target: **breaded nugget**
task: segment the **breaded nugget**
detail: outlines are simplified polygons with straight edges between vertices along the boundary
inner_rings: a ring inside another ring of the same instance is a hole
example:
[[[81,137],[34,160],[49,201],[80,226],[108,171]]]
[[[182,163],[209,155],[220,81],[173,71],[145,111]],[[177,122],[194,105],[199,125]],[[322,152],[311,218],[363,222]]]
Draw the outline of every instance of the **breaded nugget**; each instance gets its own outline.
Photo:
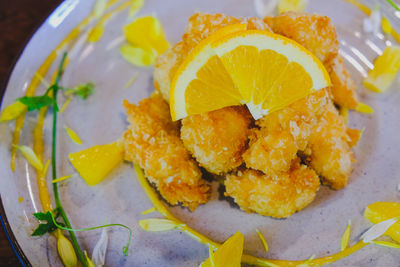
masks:
[[[241,106],[235,107],[228,107],[202,114],[190,116],[182,120],[181,134],[181,138],[185,146],[199,163],[199,165],[203,167],[208,171],[214,174],[219,174],[231,171],[243,163],[242,155],[247,144],[249,132],[249,126],[252,120],[251,116],[246,107]]]
[[[236,174],[228,175],[225,182],[226,190],[226,195],[231,196],[241,209],[248,212],[256,212],[262,215],[278,218],[285,218],[302,209],[312,202],[315,197],[320,185],[320,180],[316,173],[311,169],[305,165],[300,165],[298,159],[289,171],[278,176],[270,176],[266,175],[261,172],[249,169],[240,171]]]
[[[156,186],[160,193],[170,204],[174,205],[181,203],[193,210],[199,205],[208,201],[210,193],[210,186],[206,181],[202,179],[202,174],[195,161],[191,158],[189,153],[184,147],[182,142],[179,137],[179,130],[176,123],[172,122],[170,116],[169,107],[159,94],[143,100],[138,105],[130,104],[125,99],[124,104],[126,109],[130,126],[123,136],[123,140],[125,149],[125,159],[137,163],[143,169],[148,180]]]
[[[196,13],[190,17],[184,34],[181,41],[174,46],[170,48],[156,59],[154,75],[154,84],[156,89],[160,91],[164,99],[169,103],[169,93],[171,81],[177,69],[183,60],[198,43],[216,31],[226,26],[240,23],[244,23],[248,24],[248,29],[266,30],[271,31],[268,25],[262,20],[258,18],[237,18],[220,14],[216,14]]]
[[[299,43],[309,50],[325,64],[329,64],[338,55],[339,45],[335,28],[328,17],[314,14],[290,12],[286,12],[274,17],[267,17],[263,20],[269,25],[273,32],[283,35]]]
[[[339,106],[351,109],[355,109],[359,103],[356,92],[356,88],[354,83],[348,72],[345,67],[342,56],[338,56],[334,58],[330,66],[327,67],[329,72],[332,84],[331,92],[333,97],[334,102]]]
[[[331,102],[325,106],[324,112],[320,118],[317,125],[315,125],[311,133],[309,141],[309,148],[304,151],[311,157],[310,164],[322,178],[323,183],[334,189],[340,189],[346,186],[349,177],[352,170],[352,164],[354,160],[354,157],[350,147],[352,143],[352,138],[349,137],[346,125],[343,118],[339,115],[337,110]]]
[[[292,160],[297,157],[298,148],[292,135],[289,131],[274,131],[267,134],[261,130],[255,130],[254,136],[251,139],[248,150],[243,154],[243,158],[248,168],[259,170],[269,176],[280,175],[281,172],[287,172],[291,166]]]

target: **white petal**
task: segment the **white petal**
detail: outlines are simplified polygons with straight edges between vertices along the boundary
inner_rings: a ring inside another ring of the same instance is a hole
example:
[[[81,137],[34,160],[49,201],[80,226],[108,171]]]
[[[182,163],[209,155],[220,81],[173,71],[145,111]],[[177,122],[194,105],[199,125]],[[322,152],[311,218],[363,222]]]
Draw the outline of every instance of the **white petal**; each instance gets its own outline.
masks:
[[[386,220],[376,224],[373,226],[361,236],[361,240],[362,239],[364,243],[369,243],[379,237],[385,234],[386,231],[395,223],[400,219],[400,217],[396,217],[388,220]]]
[[[108,238],[107,227],[104,227],[102,231],[101,236],[99,240],[95,246],[92,253],[92,260],[93,264],[97,267],[101,267],[104,265],[105,261],[106,252],[108,243]]]

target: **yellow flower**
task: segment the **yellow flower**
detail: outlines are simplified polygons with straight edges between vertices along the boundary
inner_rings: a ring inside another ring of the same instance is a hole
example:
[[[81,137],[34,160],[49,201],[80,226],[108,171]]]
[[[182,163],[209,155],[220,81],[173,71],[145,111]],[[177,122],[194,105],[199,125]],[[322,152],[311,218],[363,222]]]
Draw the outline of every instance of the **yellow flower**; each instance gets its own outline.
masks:
[[[75,251],[71,243],[64,235],[60,233],[60,234],[57,235],[57,247],[59,255],[65,267],[73,267],[77,266],[77,257],[75,253]]]

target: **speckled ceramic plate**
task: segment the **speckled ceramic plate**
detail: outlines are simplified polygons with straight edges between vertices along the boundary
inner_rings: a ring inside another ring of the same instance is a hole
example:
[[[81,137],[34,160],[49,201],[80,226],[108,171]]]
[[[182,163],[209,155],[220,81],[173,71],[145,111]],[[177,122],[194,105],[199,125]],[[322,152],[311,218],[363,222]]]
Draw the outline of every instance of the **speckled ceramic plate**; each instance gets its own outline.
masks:
[[[374,201],[399,201],[399,194],[396,189],[400,179],[399,153],[400,149],[400,94],[398,80],[385,94],[373,94],[362,87],[361,81],[371,67],[373,61],[386,45],[393,43],[392,39],[382,34],[374,35],[363,33],[362,22],[365,16],[359,9],[342,0],[315,0],[309,2],[308,11],[330,16],[337,28],[341,45],[341,52],[357,84],[362,101],[372,106],[376,110],[373,116],[350,112],[350,127],[365,128],[363,137],[355,150],[357,160],[347,188],[336,192],[322,186],[314,202],[302,211],[285,220],[278,220],[254,214],[248,214],[230,206],[227,201],[218,199],[218,186],[214,183],[212,199],[207,205],[202,205],[194,213],[180,207],[170,208],[171,212],[192,227],[216,241],[221,242],[239,229],[245,236],[245,252],[258,256],[283,259],[306,259],[312,255],[323,256],[339,251],[340,239],[348,220],[352,221],[352,243],[371,225],[362,216],[363,208]],[[73,144],[63,131],[59,131],[58,159],[60,176],[73,173],[73,169],[67,160],[68,153],[81,150],[94,145],[112,142],[120,137],[126,125],[124,111],[121,104],[123,99],[135,102],[150,95],[154,89],[152,83],[152,68],[136,68],[122,59],[119,53],[122,26],[127,22],[127,10],[112,17],[106,26],[103,38],[98,43],[80,43],[61,81],[64,86],[74,86],[83,82],[92,81],[96,83],[96,92],[85,102],[75,98],[66,111],[60,115],[60,125],[66,124],[78,132],[84,142],[81,146]],[[140,212],[152,206],[142,189],[130,164],[121,164],[105,181],[91,188],[78,176],[60,184],[61,199],[74,227],[84,227],[102,224],[106,218],[108,222],[125,224],[133,228],[134,234],[128,257],[123,256],[122,249],[127,237],[126,229],[113,228],[109,232],[109,243],[106,259],[106,266],[198,266],[201,261],[208,257],[208,248],[178,231],[155,233],[144,232],[138,226],[138,219],[160,216],[156,213],[143,216]],[[54,238],[48,235],[37,237],[30,236],[37,223],[32,214],[41,209],[35,175],[32,169],[22,157],[17,158],[15,173],[10,170],[10,152],[13,124],[1,123],[0,128],[0,190],[4,212],[1,217],[8,220],[10,228],[15,237],[15,242],[22,250],[27,264],[35,266],[61,266],[56,250]],[[2,102],[3,107],[23,95],[36,70],[47,56],[79,22],[83,20],[91,11],[94,1],[64,1],[46,21],[29,42],[15,67],[8,84]],[[147,0],[139,15],[156,14],[163,24],[170,43],[176,43],[182,34],[189,16],[195,11],[220,12],[235,16],[255,16],[251,0]],[[398,251],[376,246],[369,246],[331,266],[399,266],[400,258]],[[77,233],[82,248],[91,252],[100,235],[100,231]],[[32,131],[37,114],[32,112],[27,116],[20,143],[32,146]],[[268,241],[271,250],[266,254],[254,228],[261,229]],[[51,123],[49,115],[45,123],[45,132],[48,148],[50,143]],[[138,80],[127,89],[123,87],[138,72]],[[385,14],[395,20],[399,20],[393,11]],[[45,90],[44,86],[39,86],[39,92]]]

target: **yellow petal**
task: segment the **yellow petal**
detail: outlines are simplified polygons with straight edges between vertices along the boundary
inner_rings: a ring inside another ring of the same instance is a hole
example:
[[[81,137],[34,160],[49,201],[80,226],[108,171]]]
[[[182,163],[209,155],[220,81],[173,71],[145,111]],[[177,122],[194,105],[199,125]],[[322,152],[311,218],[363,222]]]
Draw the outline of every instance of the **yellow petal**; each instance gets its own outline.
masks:
[[[382,241],[372,241],[372,243],[382,246],[393,248],[395,248],[400,249],[400,244],[392,242]]]
[[[88,266],[89,267],[95,267],[95,266],[88,256],[86,251],[84,251],[84,253]]]
[[[123,158],[123,149],[122,145],[118,142],[114,142],[114,143],[102,145],[97,145],[87,149],[77,152],[69,154],[69,159],[71,163],[88,185],[92,186],[97,184],[101,182],[118,164],[122,162]]]
[[[306,0],[279,0],[278,7],[279,13],[287,12],[289,11],[293,11],[302,12],[305,8],[307,4],[308,1]]]
[[[65,267],[73,267],[77,266],[77,257],[75,253],[74,249],[71,243],[63,234],[59,234],[58,236],[57,234],[57,247],[59,255]]]
[[[154,207],[151,208],[146,210],[141,213],[143,215],[145,215],[156,211],[157,209]]]
[[[369,89],[375,92],[384,92],[389,88],[393,81],[400,67],[400,46],[387,46],[384,51],[382,55],[377,58],[374,63],[374,68],[368,73],[368,77],[363,81],[364,86]]]
[[[227,266],[234,267],[240,267],[243,250],[243,246],[244,238],[243,234],[239,231],[238,231],[223,243],[214,254],[214,267],[223,267]],[[210,257],[199,266],[206,267],[211,267]]]
[[[106,8],[107,2],[107,0],[97,0],[94,5],[93,12],[95,18],[98,19],[104,14]]]
[[[364,103],[360,102],[355,109],[357,111],[363,113],[370,114],[374,113],[374,109],[368,105]]]
[[[150,218],[152,219],[148,219],[140,220],[139,223],[140,226],[143,230],[151,232],[166,231],[171,230],[180,225],[175,221],[170,220],[166,219],[162,219]]]
[[[36,169],[38,170],[42,170],[43,169],[43,165],[41,161],[30,147],[26,146],[12,145],[19,150],[30,164],[31,165]]]
[[[297,267],[309,267],[310,265],[310,264],[315,257],[314,253],[309,259],[302,264],[297,265]]]
[[[340,115],[344,118],[346,124],[348,124],[349,118],[348,108],[343,107],[342,106],[339,110]]]
[[[72,99],[73,98],[69,97],[68,98],[64,103],[60,109],[60,111],[58,112],[63,113],[69,105]]]
[[[159,20],[152,16],[146,16],[137,19],[130,24],[124,26],[123,31],[124,34],[129,43],[136,47],[142,48],[146,50],[155,50],[159,55],[166,51],[165,50],[169,48],[170,44],[166,39],[162,26]]]
[[[350,235],[351,233],[351,222],[349,221],[345,231],[344,232],[341,239],[341,251],[345,250],[348,247]]]
[[[15,119],[20,115],[27,110],[27,106],[18,101],[16,101],[5,108],[2,112],[0,116],[0,122],[7,121]]]
[[[215,262],[213,249],[210,245],[209,247],[209,255],[210,263],[211,267],[215,267]]]
[[[103,24],[99,24],[92,28],[88,35],[87,41],[88,40],[90,42],[96,42],[100,40],[104,32],[104,26]]]
[[[67,126],[64,126],[64,128],[66,131],[71,140],[78,144],[82,144],[82,142],[80,138],[76,132]]]
[[[124,59],[131,63],[132,64],[138,66],[148,66],[153,65],[156,57],[155,52],[154,54],[152,50],[146,50],[140,47],[135,47],[131,45],[127,44],[123,44],[120,49],[120,52]]]
[[[133,77],[125,84],[124,88],[129,88],[136,80],[138,76],[138,73],[135,73]]]
[[[383,17],[381,20],[381,25],[382,29],[385,34],[390,34],[392,31],[392,27],[388,19],[387,19]]]
[[[135,16],[137,12],[141,9],[144,3],[144,0],[134,0],[131,5],[131,6],[129,10],[129,17],[131,17],[131,18]]]
[[[268,249],[268,245],[266,241],[266,240],[262,234],[257,228],[256,231],[259,237],[263,244],[265,251],[268,252],[269,248]]]
[[[70,178],[74,175],[72,174],[70,175],[62,176],[62,177],[52,180],[52,183],[57,183]]]

